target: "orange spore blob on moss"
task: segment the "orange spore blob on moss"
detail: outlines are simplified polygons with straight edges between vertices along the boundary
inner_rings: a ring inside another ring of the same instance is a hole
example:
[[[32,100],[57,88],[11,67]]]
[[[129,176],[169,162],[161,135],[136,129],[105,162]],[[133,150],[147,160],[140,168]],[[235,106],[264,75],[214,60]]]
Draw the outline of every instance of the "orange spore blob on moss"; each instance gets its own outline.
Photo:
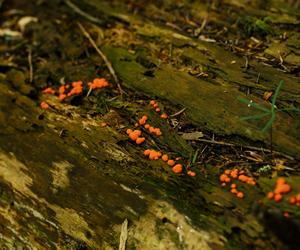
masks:
[[[157,102],[155,100],[151,100],[150,103],[150,105],[153,105]]]
[[[65,94],[59,94],[58,98],[61,102],[62,101],[68,96]]]
[[[173,166],[175,165],[175,161],[170,159],[167,161],[167,164],[172,167]]]
[[[145,140],[145,138],[144,137],[140,137],[138,138],[137,138],[135,142],[137,143],[135,144],[139,144],[138,145],[143,143]]]
[[[196,176],[196,172],[192,171],[188,171],[187,174],[192,177],[195,177]]]
[[[83,86],[81,85],[83,85],[82,81],[76,81],[78,82],[73,82],[72,84],[72,88],[67,95],[67,96],[78,95],[76,94],[81,94],[83,90]]]
[[[144,152],[144,155],[148,156],[149,154],[150,156],[151,150],[150,149],[146,149]]]
[[[101,127],[105,127],[109,125],[105,122],[101,122],[100,125]]]
[[[144,127],[145,129],[149,129],[150,127],[150,125],[149,124],[145,124]]]
[[[172,167],[172,171],[175,173],[181,173],[183,169],[182,165],[180,164],[176,164],[176,165]]]
[[[220,175],[219,179],[221,182],[225,182],[225,180],[229,177],[225,174],[221,174],[223,175]]]
[[[288,218],[289,217],[289,213],[285,211],[283,214],[284,217]]]
[[[225,180],[226,183],[229,183],[231,180],[228,176]]]
[[[46,102],[44,101],[40,103],[40,107],[43,109],[48,109],[49,108],[49,104]]]
[[[297,202],[296,197],[290,197],[289,200],[288,200],[290,204],[295,204]]]
[[[138,121],[140,125],[145,125],[148,118],[148,117],[144,115],[141,119],[138,120],[140,121]]]
[[[163,119],[167,119],[168,117],[169,116],[165,113],[164,113],[159,116]]]
[[[276,183],[277,185],[281,185],[286,183],[285,179],[282,177],[281,177],[277,179]]]
[[[231,193],[236,194],[238,193],[238,190],[236,188],[232,188],[231,191]]]
[[[50,87],[47,88],[42,91],[42,93],[49,94],[55,94],[55,90],[54,90]]]
[[[243,199],[244,197],[244,193],[242,192],[238,192],[236,195],[238,198]]]
[[[131,140],[136,141],[138,137],[139,138],[141,136],[142,132],[139,130],[135,130],[130,133],[128,135]]]
[[[231,183],[231,188],[234,189],[232,188],[237,188],[237,184],[233,183],[232,185]]]
[[[280,202],[282,199],[282,195],[280,194],[275,194],[274,197],[274,201],[276,202]]]
[[[221,185],[224,187],[227,185],[224,181]]]
[[[64,94],[65,92],[65,86],[63,85],[61,86],[60,86],[58,90],[59,94]]]
[[[156,108],[155,110],[156,112],[160,112],[162,110],[160,108]]]
[[[134,131],[131,129],[127,129],[126,132],[128,135],[132,133]]]
[[[300,194],[297,194],[296,197],[295,197],[297,202],[300,202]]]
[[[269,192],[267,195],[267,198],[271,200],[274,198],[274,193],[273,192]]]
[[[230,175],[231,174],[231,170],[229,169],[227,169],[223,172],[227,175]]]
[[[155,109],[158,108],[158,104],[156,103],[154,104],[153,105],[153,106]]]
[[[290,192],[291,190],[291,186],[288,184],[280,184],[279,186],[278,184],[274,191],[276,194],[285,194]]]
[[[89,82],[88,85],[92,90],[97,89],[104,88],[109,86],[109,84],[105,78],[96,78],[92,81],[94,82]]]
[[[161,157],[163,161],[167,162],[169,158],[168,155],[164,154],[165,155],[161,155],[163,156]]]

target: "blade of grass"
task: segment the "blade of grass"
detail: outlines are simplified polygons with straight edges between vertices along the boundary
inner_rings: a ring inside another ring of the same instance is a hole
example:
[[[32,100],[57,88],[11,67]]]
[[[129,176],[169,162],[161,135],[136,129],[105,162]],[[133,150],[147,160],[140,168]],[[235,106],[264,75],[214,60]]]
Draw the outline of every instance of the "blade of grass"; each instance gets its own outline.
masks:
[[[249,116],[239,118],[242,120],[255,120],[260,119],[268,115],[269,115],[269,113],[264,113],[264,114]]]

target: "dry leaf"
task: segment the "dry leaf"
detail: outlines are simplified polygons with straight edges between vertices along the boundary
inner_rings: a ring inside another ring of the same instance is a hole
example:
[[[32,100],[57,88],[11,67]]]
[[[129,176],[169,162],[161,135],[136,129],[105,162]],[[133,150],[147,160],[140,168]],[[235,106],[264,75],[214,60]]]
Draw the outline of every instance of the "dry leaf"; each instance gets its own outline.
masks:
[[[263,98],[265,101],[266,101],[270,99],[270,98],[273,94],[273,92],[270,92],[266,91],[265,93],[264,91]]]
[[[184,133],[181,135],[184,140],[196,140],[203,137],[204,136],[202,132],[196,131],[197,132],[185,133]]]

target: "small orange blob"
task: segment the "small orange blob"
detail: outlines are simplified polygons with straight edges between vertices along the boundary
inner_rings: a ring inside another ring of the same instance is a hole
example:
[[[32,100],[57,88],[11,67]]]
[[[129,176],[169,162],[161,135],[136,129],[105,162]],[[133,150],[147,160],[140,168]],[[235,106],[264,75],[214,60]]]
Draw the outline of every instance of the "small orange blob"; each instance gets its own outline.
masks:
[[[170,159],[170,160],[167,161],[167,164],[172,167],[173,166],[175,165],[175,161]]]
[[[137,138],[141,136],[142,132],[139,130],[135,130],[133,131],[129,134],[129,138],[134,141],[136,141]]]
[[[40,107],[43,109],[48,109],[49,107],[48,103],[44,101],[40,103]]]
[[[229,183],[231,180],[228,176],[225,180],[226,183]]]
[[[234,189],[232,188],[237,188],[237,184],[233,183],[232,185],[231,183],[231,188]]]
[[[288,200],[290,204],[295,204],[297,200],[296,199],[295,197],[290,197],[289,200]]]
[[[238,177],[238,175],[234,173],[231,173],[231,177],[234,179],[237,179]]]
[[[148,118],[147,116],[143,116],[140,120],[139,118],[139,124],[141,125],[145,125]]]
[[[155,110],[156,112],[160,112],[162,110],[160,108],[156,108]]]
[[[288,218],[289,216],[289,214],[286,210],[283,214],[284,217]]]
[[[282,195],[280,194],[275,194],[274,197],[275,202],[280,202],[282,199]]]
[[[296,197],[296,201],[299,202],[300,202],[300,194],[297,194]]]
[[[100,125],[102,127],[106,127],[108,124],[105,122],[101,122]]]
[[[63,101],[67,96],[64,94],[60,94],[58,97],[60,101]]]
[[[145,129],[149,129],[150,127],[150,125],[149,124],[145,124],[144,127]]]
[[[92,83],[88,83],[88,86],[92,89],[97,89],[107,87],[109,86],[109,83],[105,80],[107,79],[101,78],[95,78]],[[78,82],[77,82],[75,86],[74,85],[74,83],[72,83],[72,86],[75,87],[81,86],[82,84],[82,82],[80,81]]]
[[[231,193],[236,194],[238,193],[238,190],[236,188],[232,188],[231,191]]]
[[[291,191],[291,186],[288,184],[279,184],[281,185],[277,185],[277,186],[274,191],[274,192],[279,194],[283,194],[287,193]]]
[[[273,192],[269,192],[267,195],[267,198],[271,200],[274,198],[274,193]]]
[[[238,198],[243,199],[244,197],[244,193],[242,192],[238,192],[236,195]]]
[[[140,137],[138,138],[137,138],[135,142],[137,143],[135,144],[139,144],[138,145],[143,143],[145,140],[145,138],[144,137]]]
[[[176,164],[172,169],[173,172],[176,173],[181,173],[183,168],[181,164]]]
[[[146,149],[144,152],[144,155],[148,156],[149,154],[150,156],[151,150],[150,149]]]
[[[154,108],[158,108],[158,104],[156,103],[154,104],[153,105]]]
[[[47,88],[42,91],[42,92],[46,94],[53,94],[56,92],[50,87]]]
[[[281,185],[286,183],[285,179],[282,177],[281,177],[277,179],[276,183],[277,185]]]
[[[128,135],[132,133],[134,131],[131,129],[127,129],[126,132]]]
[[[227,185],[224,181],[221,185],[224,187]]]
[[[167,162],[169,158],[168,155],[164,154],[165,155],[161,155],[163,156],[161,157],[163,161]]]
[[[239,180],[243,182],[247,182],[248,178],[246,175],[239,175],[238,180]]]
[[[167,119],[168,117],[169,116],[165,113],[164,113],[159,116],[163,119]]]
[[[195,177],[196,176],[196,172],[192,171],[188,171],[187,174],[192,177]]]
[[[150,103],[152,105],[153,105],[157,102],[155,100],[151,100]]]
[[[61,86],[60,86],[58,90],[59,92],[59,94],[64,94],[65,90],[65,86],[63,85]]]
[[[221,182],[225,182],[225,180],[229,177],[225,174],[221,174],[223,175],[220,175],[219,179]]]
[[[231,170],[229,169],[227,169],[223,172],[227,175],[230,175],[231,174]]]

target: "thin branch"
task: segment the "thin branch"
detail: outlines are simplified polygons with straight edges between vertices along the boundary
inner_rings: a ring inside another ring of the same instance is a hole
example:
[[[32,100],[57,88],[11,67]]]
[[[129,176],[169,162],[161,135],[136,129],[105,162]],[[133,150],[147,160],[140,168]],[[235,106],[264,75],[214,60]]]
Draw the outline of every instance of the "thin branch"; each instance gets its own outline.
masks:
[[[33,72],[32,57],[32,51],[30,47],[28,50],[28,56],[29,72],[29,82],[32,83],[33,79]]]
[[[70,7],[73,11],[82,16],[88,20],[95,23],[103,25],[103,21],[83,11],[77,6],[69,0],[66,0],[64,1],[68,7]]]
[[[254,150],[261,151],[269,153],[271,153],[271,151],[270,149],[262,148],[261,147],[247,146],[238,144],[230,143],[219,141],[203,139],[198,139],[195,141],[198,141],[213,144],[226,146],[241,147],[248,149]],[[294,160],[294,158],[286,154],[276,151],[272,151],[275,154],[283,156],[290,160]]]
[[[179,115],[185,111],[187,109],[185,108],[184,108],[179,111],[169,116],[171,117],[175,117]]]
[[[78,23],[77,23],[80,29],[84,35],[89,41],[101,58],[102,58],[106,65],[115,82],[117,85],[121,95],[124,93],[126,92],[124,91],[123,91],[119,83],[119,81],[116,75],[115,71],[112,66],[111,62],[107,59],[106,55],[99,49],[95,42],[90,35],[82,25],[79,21]]]

